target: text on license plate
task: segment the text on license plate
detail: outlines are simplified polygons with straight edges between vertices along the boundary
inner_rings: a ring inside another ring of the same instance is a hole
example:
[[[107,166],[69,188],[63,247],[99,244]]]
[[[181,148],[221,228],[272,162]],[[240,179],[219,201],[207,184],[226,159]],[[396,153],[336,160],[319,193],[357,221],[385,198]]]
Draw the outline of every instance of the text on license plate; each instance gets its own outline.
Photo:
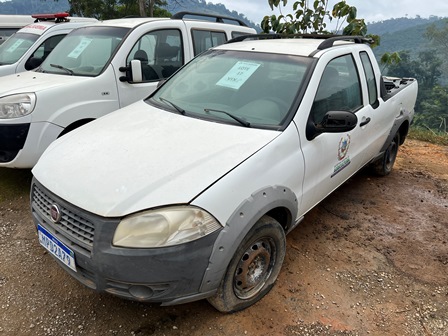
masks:
[[[39,243],[45,248],[54,256],[64,264],[74,271],[76,272],[76,268],[74,256],[74,252],[61,242],[49,232],[44,228],[40,225],[38,225],[38,231]]]

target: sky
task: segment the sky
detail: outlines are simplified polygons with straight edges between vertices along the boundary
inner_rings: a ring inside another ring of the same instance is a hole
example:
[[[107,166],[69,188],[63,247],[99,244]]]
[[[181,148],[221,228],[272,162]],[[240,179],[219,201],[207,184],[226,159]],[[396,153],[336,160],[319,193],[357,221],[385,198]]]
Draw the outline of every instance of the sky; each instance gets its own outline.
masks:
[[[357,18],[364,18],[367,23],[385,20],[387,19],[405,17],[414,18],[418,15],[424,18],[428,18],[429,16],[448,17],[448,0],[428,0],[424,1],[420,0],[377,0],[373,1],[365,0],[346,0],[347,4],[357,7],[358,13]],[[275,9],[273,13],[270,8],[267,0],[207,0],[207,2],[224,4],[227,9],[236,11],[244,15],[255,23],[260,23],[264,16],[273,14],[280,15],[279,9]],[[288,4],[285,11],[281,5],[283,14],[293,13],[292,4],[297,0],[288,0]],[[339,1],[335,0],[329,0],[329,10]]]

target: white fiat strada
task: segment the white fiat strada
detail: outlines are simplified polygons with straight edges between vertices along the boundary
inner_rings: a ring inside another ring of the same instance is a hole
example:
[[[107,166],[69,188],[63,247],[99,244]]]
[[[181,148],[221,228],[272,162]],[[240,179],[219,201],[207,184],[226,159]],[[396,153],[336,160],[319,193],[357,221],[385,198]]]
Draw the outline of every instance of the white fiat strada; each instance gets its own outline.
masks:
[[[169,79],[151,96],[74,131],[51,145],[34,168],[31,195],[32,213],[40,242],[54,257],[62,268],[88,287],[130,299],[171,305],[206,298],[220,311],[231,312],[245,308],[262,298],[272,287],[280,271],[285,253],[285,235],[297,225],[308,211],[365,165],[372,164],[379,175],[386,175],[391,171],[399,146],[405,139],[412,119],[417,92],[417,82],[413,79],[383,79],[370,47],[357,37],[267,39],[238,41],[214,48],[197,57]]]

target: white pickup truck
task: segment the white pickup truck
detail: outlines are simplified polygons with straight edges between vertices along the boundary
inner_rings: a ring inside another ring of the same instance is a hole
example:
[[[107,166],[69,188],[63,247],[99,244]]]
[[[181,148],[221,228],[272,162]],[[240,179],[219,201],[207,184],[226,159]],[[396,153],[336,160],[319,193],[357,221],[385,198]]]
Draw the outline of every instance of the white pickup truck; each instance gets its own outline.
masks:
[[[67,272],[90,288],[130,299],[171,305],[206,298],[221,312],[233,312],[249,306],[263,297],[272,287],[280,271],[286,248],[285,235],[301,222],[307,212],[364,166],[371,164],[379,175],[386,175],[391,171],[400,144],[404,142],[413,116],[418,87],[415,79],[383,79],[370,47],[359,37],[268,39],[248,40],[225,44],[203,53],[181,69],[148,98],[94,121],[54,142],[43,155],[32,171],[34,175],[31,192],[32,213],[40,242]]]
[[[0,47],[0,76],[8,75],[34,69],[39,66],[59,42],[72,30],[98,21],[94,18],[70,17],[68,13],[57,13],[53,14],[36,14],[31,16],[35,22],[26,26],[15,33],[4,43]]]
[[[0,83],[0,167],[23,168],[32,168],[40,156],[52,141],[78,127],[99,117],[144,98],[154,91],[159,81],[168,77],[184,64],[198,54],[211,47],[221,44],[234,37],[255,33],[254,29],[247,27],[242,21],[220,16],[206,14],[204,20],[198,20],[200,15],[186,12],[181,12],[170,18],[128,18],[104,21],[74,30],[60,42],[36,70],[3,77]],[[208,21],[212,17],[214,22]]]

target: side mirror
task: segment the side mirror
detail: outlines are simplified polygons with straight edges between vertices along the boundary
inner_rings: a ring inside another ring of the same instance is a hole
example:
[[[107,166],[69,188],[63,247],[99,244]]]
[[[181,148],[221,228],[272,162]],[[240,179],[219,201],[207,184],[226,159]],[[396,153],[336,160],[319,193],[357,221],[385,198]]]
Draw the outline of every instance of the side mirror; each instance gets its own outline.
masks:
[[[140,83],[143,82],[143,76],[141,62],[140,60],[131,60],[130,65],[129,67],[120,67],[119,70],[120,72],[124,72],[127,74],[124,76],[122,76],[118,79],[122,82]]]
[[[314,139],[317,135],[324,133],[340,133],[347,132],[352,130],[356,127],[358,120],[356,114],[346,111],[330,111],[325,114],[321,123],[316,125],[310,120],[309,120],[306,131],[307,139],[310,140]]]
[[[42,58],[32,57],[30,59],[29,58],[25,64],[25,69],[29,71],[34,69],[40,66],[43,61],[43,59]]]
[[[326,113],[324,117],[320,126],[323,130],[323,132],[331,133],[335,133],[346,132],[351,130],[355,128],[357,124],[357,117],[354,113],[345,111],[331,111]]]
[[[134,83],[139,83],[143,81],[143,76],[141,62],[140,60],[131,60],[130,68],[131,74],[131,81]]]

